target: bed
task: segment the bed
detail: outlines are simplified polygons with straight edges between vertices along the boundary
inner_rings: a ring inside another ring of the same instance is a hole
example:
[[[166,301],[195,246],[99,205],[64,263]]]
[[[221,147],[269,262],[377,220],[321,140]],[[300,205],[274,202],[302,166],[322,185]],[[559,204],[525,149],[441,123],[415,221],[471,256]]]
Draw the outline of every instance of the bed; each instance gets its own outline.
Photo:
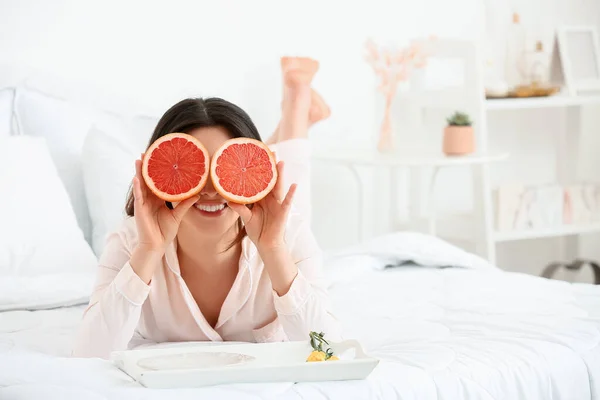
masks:
[[[346,399],[350,398],[419,399],[600,399],[600,290],[592,285],[572,284],[519,274],[462,268],[439,268],[408,265],[354,272],[351,277],[332,277],[331,291],[337,313],[343,324],[346,336],[358,339],[369,354],[382,360],[367,380],[361,381],[292,384],[236,385],[197,389],[151,390],[143,388],[107,361],[69,358],[70,342],[80,318],[83,306],[34,311],[0,312],[0,399],[44,398],[49,399],[137,399],[198,398],[218,398]]]
[[[434,237],[412,232],[397,232],[326,255],[325,268],[336,313],[343,325],[345,337],[359,340],[368,353],[381,361],[366,381],[232,385],[198,389],[146,390],[106,360],[70,358],[70,347],[92,285],[97,254],[101,251],[102,238],[120,217],[123,195],[132,175],[133,163],[155,119],[145,117],[125,118],[86,108],[20,86],[0,89],[0,141],[9,136],[20,136],[19,145],[0,146],[0,172],[13,167],[11,174],[0,174],[0,187],[12,187],[14,196],[4,196],[4,213],[0,214],[0,399],[128,399],[209,398],[254,399],[258,398],[311,399],[600,399],[600,286],[570,283],[502,271],[480,258]],[[36,201],[40,193],[45,193],[43,207]],[[22,229],[35,223],[36,230]]]

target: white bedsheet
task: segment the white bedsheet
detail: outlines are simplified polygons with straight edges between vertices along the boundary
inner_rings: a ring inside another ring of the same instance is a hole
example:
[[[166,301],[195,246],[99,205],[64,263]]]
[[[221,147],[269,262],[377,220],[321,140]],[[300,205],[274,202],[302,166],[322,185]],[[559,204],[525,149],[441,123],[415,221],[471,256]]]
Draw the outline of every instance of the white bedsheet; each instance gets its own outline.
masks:
[[[205,399],[221,398],[244,399],[271,398],[294,399],[548,399],[600,399],[600,287],[547,280],[526,275],[454,268],[442,269],[405,267],[362,273],[358,278],[332,286],[331,292],[347,337],[358,338],[370,354],[383,360],[369,378],[363,381],[296,384],[238,385],[197,389],[149,390],[141,387],[107,361],[65,358],[69,351],[69,343],[84,307],[28,312],[0,312],[0,399]]]

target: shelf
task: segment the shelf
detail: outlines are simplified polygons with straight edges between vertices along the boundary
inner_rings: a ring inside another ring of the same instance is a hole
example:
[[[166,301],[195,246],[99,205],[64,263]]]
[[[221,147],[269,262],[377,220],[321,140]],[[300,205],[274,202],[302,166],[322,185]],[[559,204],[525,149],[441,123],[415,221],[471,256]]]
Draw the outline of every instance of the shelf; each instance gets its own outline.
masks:
[[[575,106],[590,104],[600,104],[600,96],[571,96],[558,94],[553,96],[530,98],[486,99],[485,104],[487,110],[510,110],[521,109],[544,108]]]
[[[541,238],[545,238],[574,235],[590,233],[600,233],[600,223],[594,223],[596,224],[574,225],[566,225],[554,228],[548,228],[536,230],[506,231],[508,232],[496,232],[494,238],[496,242],[503,242]]]
[[[447,156],[442,153],[408,153],[386,154],[374,152],[367,152],[356,150],[337,150],[337,153],[331,152],[324,153],[316,152],[313,155],[313,159],[325,161],[345,163],[355,165],[378,166],[412,166],[416,167],[421,166],[446,166],[465,165],[480,164],[501,161],[508,158],[509,153],[487,154],[477,154],[462,156]]]

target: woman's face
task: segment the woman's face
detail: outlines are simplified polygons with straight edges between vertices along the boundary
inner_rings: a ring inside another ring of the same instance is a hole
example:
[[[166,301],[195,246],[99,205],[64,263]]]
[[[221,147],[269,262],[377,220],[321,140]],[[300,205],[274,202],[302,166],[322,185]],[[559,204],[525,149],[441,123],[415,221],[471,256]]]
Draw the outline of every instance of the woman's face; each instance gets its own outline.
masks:
[[[238,216],[234,211],[227,206],[226,201],[215,189],[210,176],[209,177],[207,183],[200,193],[200,199],[189,210],[184,217],[182,223],[189,224],[217,235],[222,235],[236,224]],[[201,142],[207,150],[211,158],[221,145],[230,138],[229,134],[224,128],[218,127],[208,127],[204,128],[198,128],[188,132]]]

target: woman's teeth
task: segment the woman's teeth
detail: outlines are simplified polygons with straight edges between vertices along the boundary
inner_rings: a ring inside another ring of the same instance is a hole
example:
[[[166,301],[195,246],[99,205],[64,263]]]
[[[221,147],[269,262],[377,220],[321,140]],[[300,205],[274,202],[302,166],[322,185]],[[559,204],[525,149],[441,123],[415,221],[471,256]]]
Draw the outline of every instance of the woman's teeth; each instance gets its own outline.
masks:
[[[225,204],[213,205],[207,205],[199,204],[195,204],[195,207],[200,210],[207,212],[215,212],[223,210],[225,208]]]

